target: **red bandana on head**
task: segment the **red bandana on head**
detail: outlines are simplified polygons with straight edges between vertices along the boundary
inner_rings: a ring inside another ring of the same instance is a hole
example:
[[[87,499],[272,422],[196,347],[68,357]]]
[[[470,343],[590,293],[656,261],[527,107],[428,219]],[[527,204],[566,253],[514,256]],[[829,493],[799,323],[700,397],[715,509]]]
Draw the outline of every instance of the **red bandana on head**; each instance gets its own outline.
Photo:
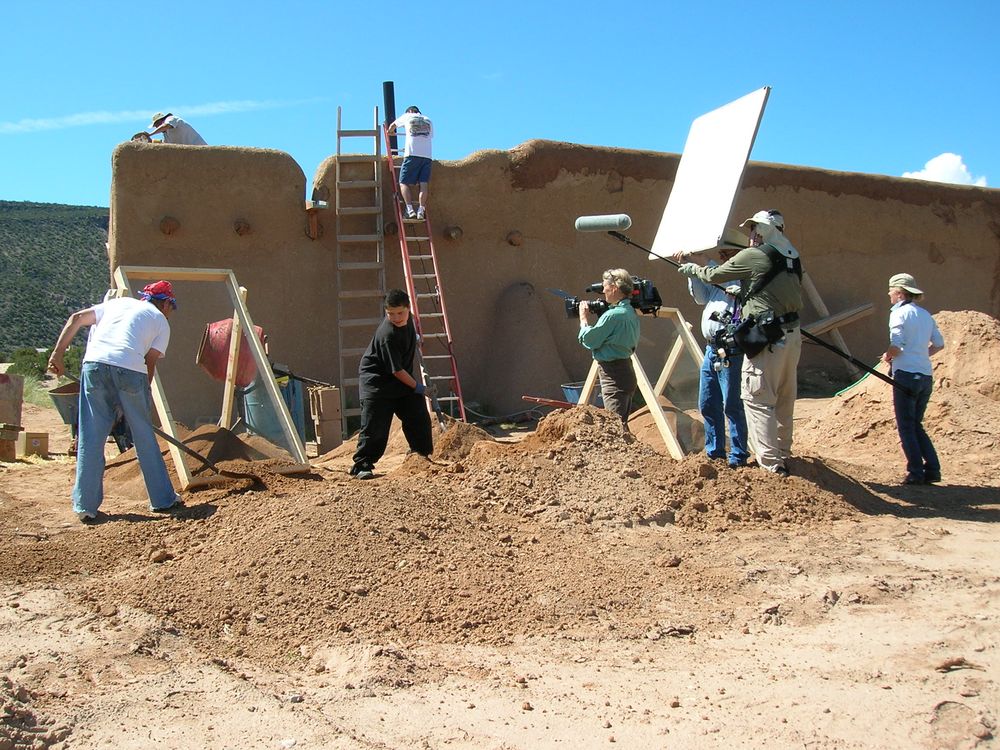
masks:
[[[143,289],[140,294],[141,299],[148,301],[151,299],[166,300],[170,302],[174,309],[177,307],[171,283],[165,279],[157,282],[146,285]]]

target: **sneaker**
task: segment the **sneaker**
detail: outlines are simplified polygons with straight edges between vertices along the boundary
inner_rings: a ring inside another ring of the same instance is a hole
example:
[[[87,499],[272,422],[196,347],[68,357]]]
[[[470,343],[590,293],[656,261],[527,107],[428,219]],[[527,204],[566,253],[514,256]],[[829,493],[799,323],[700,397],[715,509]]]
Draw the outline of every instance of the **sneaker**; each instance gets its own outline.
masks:
[[[925,473],[924,480],[926,484],[935,484],[941,482],[941,477],[940,473]]]
[[[789,470],[784,466],[779,466],[773,471],[777,476],[786,478],[791,475]]]
[[[425,220],[426,216],[425,211],[423,207],[419,207],[416,212],[416,220]]]
[[[405,210],[405,220],[416,220],[418,217],[416,212],[411,207],[407,206]]]
[[[167,506],[161,507],[150,507],[150,510],[155,513],[170,513],[176,510],[182,509],[185,507],[179,496],[175,498],[174,502]]]
[[[924,478],[918,477],[911,475],[906,475],[902,481],[902,485],[923,485],[927,483]]]
[[[80,522],[85,524],[90,523],[96,521],[96,514],[88,511],[81,511],[76,514]]]
[[[355,479],[364,480],[368,480],[373,479],[375,475],[373,471],[366,469],[361,469],[353,474]]]

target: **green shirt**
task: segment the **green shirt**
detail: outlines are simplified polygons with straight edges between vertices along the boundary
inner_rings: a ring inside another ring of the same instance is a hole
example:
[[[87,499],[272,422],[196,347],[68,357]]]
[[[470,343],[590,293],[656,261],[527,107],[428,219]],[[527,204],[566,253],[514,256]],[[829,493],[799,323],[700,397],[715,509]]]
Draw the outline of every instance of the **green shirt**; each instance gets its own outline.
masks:
[[[744,289],[752,289],[759,279],[766,275],[771,267],[771,260],[764,251],[755,247],[750,247],[742,250],[722,265],[713,267],[699,267],[696,272],[699,279],[708,283],[722,283],[734,280],[742,280]],[[744,305],[744,313],[758,315],[769,309],[779,316],[791,312],[798,312],[803,306],[801,295],[801,282],[795,274],[782,271]]]
[[[587,325],[580,328],[578,339],[583,346],[592,351],[594,359],[598,361],[609,361],[630,358],[639,341],[639,317],[627,298],[612,306],[604,312],[593,326]]]

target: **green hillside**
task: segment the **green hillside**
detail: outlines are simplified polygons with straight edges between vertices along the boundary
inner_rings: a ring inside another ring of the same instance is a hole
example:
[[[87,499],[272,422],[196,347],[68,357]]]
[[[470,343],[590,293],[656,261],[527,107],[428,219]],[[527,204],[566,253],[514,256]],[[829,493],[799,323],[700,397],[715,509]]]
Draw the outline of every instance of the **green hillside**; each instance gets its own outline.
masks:
[[[106,248],[109,213],[108,208],[22,202],[0,201],[0,354],[8,354],[20,347],[51,347],[67,317],[73,311],[100,301],[109,284],[109,272]]]

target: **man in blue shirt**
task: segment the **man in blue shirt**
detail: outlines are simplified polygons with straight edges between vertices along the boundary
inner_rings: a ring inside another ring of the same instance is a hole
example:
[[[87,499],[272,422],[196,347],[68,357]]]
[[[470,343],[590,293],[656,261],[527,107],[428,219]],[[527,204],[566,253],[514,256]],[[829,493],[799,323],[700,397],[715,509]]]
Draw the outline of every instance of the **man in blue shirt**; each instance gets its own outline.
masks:
[[[703,417],[706,454],[713,459],[726,459],[731,468],[745,466],[749,457],[747,420],[740,392],[741,384],[740,374],[744,357],[740,350],[721,357],[714,343],[716,334],[724,325],[715,318],[735,314],[736,294],[740,293],[741,285],[737,280],[723,289],[693,277],[688,279],[689,291],[695,302],[704,306],[702,317],[702,334],[706,342],[705,354],[701,365],[699,383],[699,409]],[[719,247],[720,260],[725,263],[746,245],[733,242]],[[726,437],[727,421],[729,429],[729,449],[727,460]],[[714,267],[719,264],[710,260],[707,267]],[[742,239],[738,234],[732,240]]]
[[[594,360],[598,363],[600,385],[605,408],[618,414],[626,431],[633,396],[637,382],[631,359],[639,339],[639,322],[637,313],[630,303],[633,287],[632,277],[624,268],[606,270],[602,277],[604,295],[609,307],[598,319],[594,326],[590,324],[589,301],[581,301],[578,309],[580,325],[578,339],[583,346],[592,352]]]
[[[882,357],[882,361],[890,365],[892,377],[908,389],[908,393],[899,388],[893,388],[894,411],[900,440],[907,462],[904,484],[933,484],[941,480],[941,467],[934,447],[921,422],[931,394],[933,381],[930,356],[944,347],[944,340],[932,316],[915,302],[923,295],[910,274],[900,273],[890,277],[888,294],[892,306],[889,318],[889,347]]]

